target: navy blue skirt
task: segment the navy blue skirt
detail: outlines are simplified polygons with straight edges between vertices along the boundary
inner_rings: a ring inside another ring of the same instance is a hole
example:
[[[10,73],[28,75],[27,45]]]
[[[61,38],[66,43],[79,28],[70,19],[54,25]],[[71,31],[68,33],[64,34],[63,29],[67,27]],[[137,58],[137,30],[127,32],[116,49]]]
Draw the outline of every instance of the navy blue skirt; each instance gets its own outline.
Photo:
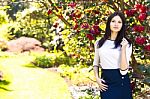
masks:
[[[101,93],[100,96],[101,94],[101,99],[133,99],[132,96],[132,91],[131,89],[129,76],[128,74],[124,75],[121,75],[120,71],[118,70],[120,69],[102,69],[101,78],[105,80],[105,84],[108,85],[108,89],[105,91],[99,93]]]

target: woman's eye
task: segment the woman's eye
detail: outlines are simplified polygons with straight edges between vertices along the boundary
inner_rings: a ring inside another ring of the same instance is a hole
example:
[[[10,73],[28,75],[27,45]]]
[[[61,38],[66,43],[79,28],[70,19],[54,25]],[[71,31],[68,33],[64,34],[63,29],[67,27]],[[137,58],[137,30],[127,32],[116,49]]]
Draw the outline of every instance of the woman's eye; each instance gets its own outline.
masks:
[[[120,20],[118,23],[122,23]]]
[[[123,23],[121,21],[117,21],[113,20],[111,22]]]

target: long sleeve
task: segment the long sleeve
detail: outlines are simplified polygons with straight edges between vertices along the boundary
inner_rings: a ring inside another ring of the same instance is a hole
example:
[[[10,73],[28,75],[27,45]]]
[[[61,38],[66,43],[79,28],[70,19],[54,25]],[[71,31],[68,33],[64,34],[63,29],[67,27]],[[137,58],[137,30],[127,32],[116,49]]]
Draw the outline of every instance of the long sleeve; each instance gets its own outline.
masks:
[[[131,57],[132,51],[132,45],[128,45],[126,49],[126,56],[128,64],[129,67],[129,62]]]
[[[99,66],[100,62],[100,58],[98,48],[97,47],[98,41],[96,41],[94,45],[95,49],[94,59],[93,63],[93,67],[94,65]]]
[[[129,46],[129,44],[126,48],[126,58],[128,66],[129,69],[129,64],[129,63],[132,52],[132,45]],[[120,73],[123,75],[127,74],[128,70],[128,69],[123,71],[121,70],[120,69]]]

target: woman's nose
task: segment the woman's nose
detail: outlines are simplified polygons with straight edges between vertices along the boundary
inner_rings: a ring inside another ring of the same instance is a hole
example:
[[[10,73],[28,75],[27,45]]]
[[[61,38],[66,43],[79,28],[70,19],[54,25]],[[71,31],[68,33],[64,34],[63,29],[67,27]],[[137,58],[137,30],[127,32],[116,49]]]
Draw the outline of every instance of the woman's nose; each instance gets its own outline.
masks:
[[[118,25],[118,22],[115,22],[115,25]]]
[[[116,23],[113,25],[117,26],[119,24]]]

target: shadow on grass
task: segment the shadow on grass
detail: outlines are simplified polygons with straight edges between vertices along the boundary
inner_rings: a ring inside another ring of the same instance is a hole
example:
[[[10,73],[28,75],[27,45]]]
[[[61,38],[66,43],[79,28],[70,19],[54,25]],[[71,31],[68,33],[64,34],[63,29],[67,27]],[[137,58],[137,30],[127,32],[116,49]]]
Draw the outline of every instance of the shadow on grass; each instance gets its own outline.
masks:
[[[0,89],[2,89],[6,91],[14,91],[3,87],[0,87]]]
[[[39,67],[34,65],[33,63],[28,63],[30,64],[25,64],[24,67],[33,68],[39,68]]]
[[[1,80],[3,81],[0,81],[0,85],[3,85],[1,86],[6,85],[10,84],[10,82],[5,80]],[[10,90],[6,88],[0,86],[0,89],[2,89],[6,91],[12,91],[14,90]]]
[[[0,83],[0,85],[6,85],[10,84],[10,82],[5,80],[1,80]]]
[[[33,68],[45,68],[43,69],[47,68],[51,68],[49,67],[42,66],[40,67],[35,65],[35,63],[32,63],[31,61],[31,63],[23,65],[24,67]]]

